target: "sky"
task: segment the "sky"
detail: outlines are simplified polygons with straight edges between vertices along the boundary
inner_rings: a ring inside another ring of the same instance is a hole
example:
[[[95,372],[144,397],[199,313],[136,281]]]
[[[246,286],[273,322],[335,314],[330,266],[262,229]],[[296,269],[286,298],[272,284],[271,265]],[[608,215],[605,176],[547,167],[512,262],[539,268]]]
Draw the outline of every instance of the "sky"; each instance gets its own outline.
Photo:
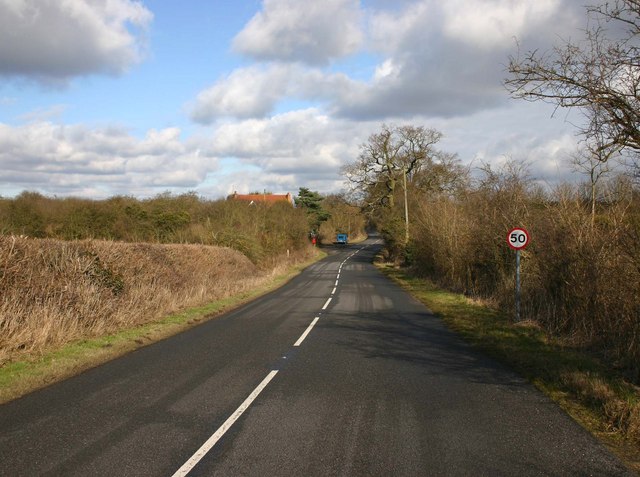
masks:
[[[556,43],[580,37],[587,21],[583,2],[573,0],[207,0],[0,0],[0,196],[12,197],[26,190],[59,197],[73,196],[98,199],[119,195],[147,198],[168,191],[175,194],[193,192],[212,200],[235,192],[266,191],[295,194],[301,186],[327,195],[346,189],[341,167],[356,160],[362,144],[384,124],[422,126],[443,132],[440,148],[474,168],[487,163],[497,166],[508,159],[528,162],[532,178],[547,184],[576,179],[568,160],[576,145],[577,112],[555,111],[552,105],[511,99],[503,84],[509,57],[520,49],[547,51]]]

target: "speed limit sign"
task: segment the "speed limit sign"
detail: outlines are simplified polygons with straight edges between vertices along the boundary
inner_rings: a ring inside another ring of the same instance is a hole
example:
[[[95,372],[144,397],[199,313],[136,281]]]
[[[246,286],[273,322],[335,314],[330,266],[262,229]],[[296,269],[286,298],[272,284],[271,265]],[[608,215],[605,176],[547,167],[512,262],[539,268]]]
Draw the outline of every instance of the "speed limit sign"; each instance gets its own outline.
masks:
[[[520,228],[514,228],[507,233],[507,242],[509,246],[516,251],[516,279],[515,316],[516,322],[520,321],[520,304],[521,300],[520,279],[520,250],[525,248],[528,244],[530,240],[530,237],[527,231],[523,228],[519,227]]]
[[[523,228],[515,228],[510,230],[507,236],[507,242],[510,247],[515,250],[520,250],[526,247],[530,241],[530,237],[527,231]]]

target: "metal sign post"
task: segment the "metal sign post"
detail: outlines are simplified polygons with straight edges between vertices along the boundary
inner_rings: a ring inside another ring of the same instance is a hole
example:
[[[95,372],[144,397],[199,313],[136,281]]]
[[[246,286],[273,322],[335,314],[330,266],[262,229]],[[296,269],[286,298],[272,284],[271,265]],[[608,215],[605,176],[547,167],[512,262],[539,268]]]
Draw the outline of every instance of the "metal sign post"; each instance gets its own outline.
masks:
[[[528,244],[530,240],[530,237],[527,231],[523,228],[513,228],[507,235],[507,242],[510,247],[516,251],[516,274],[515,307],[515,318],[516,322],[520,321],[521,296],[520,275],[520,250],[525,248]]]
[[[520,249],[516,249],[516,288],[515,311],[515,318],[516,322],[520,321],[520,308],[521,298],[520,275]]]

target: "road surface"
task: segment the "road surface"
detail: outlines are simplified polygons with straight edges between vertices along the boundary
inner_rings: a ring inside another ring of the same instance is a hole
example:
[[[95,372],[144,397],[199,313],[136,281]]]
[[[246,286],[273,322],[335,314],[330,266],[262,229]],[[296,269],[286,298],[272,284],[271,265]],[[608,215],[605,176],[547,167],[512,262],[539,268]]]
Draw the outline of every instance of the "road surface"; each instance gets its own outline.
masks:
[[[231,313],[18,400],[0,406],[0,475],[5,476],[280,476],[433,476],[632,475],[584,430],[523,379],[475,351],[450,332],[427,309],[379,273],[370,263],[380,245],[372,238],[363,244],[336,247],[328,258],[312,266],[282,288]]]

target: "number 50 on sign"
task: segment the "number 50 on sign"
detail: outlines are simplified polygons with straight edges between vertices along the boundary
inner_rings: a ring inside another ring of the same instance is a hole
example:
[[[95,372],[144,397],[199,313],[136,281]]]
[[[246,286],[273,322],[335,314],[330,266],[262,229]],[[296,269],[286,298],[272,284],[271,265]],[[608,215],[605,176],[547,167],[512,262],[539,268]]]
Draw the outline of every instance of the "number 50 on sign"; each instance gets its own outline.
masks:
[[[515,228],[510,230],[507,236],[507,242],[510,247],[515,250],[520,250],[526,247],[530,241],[530,237],[527,231],[523,228]]]

